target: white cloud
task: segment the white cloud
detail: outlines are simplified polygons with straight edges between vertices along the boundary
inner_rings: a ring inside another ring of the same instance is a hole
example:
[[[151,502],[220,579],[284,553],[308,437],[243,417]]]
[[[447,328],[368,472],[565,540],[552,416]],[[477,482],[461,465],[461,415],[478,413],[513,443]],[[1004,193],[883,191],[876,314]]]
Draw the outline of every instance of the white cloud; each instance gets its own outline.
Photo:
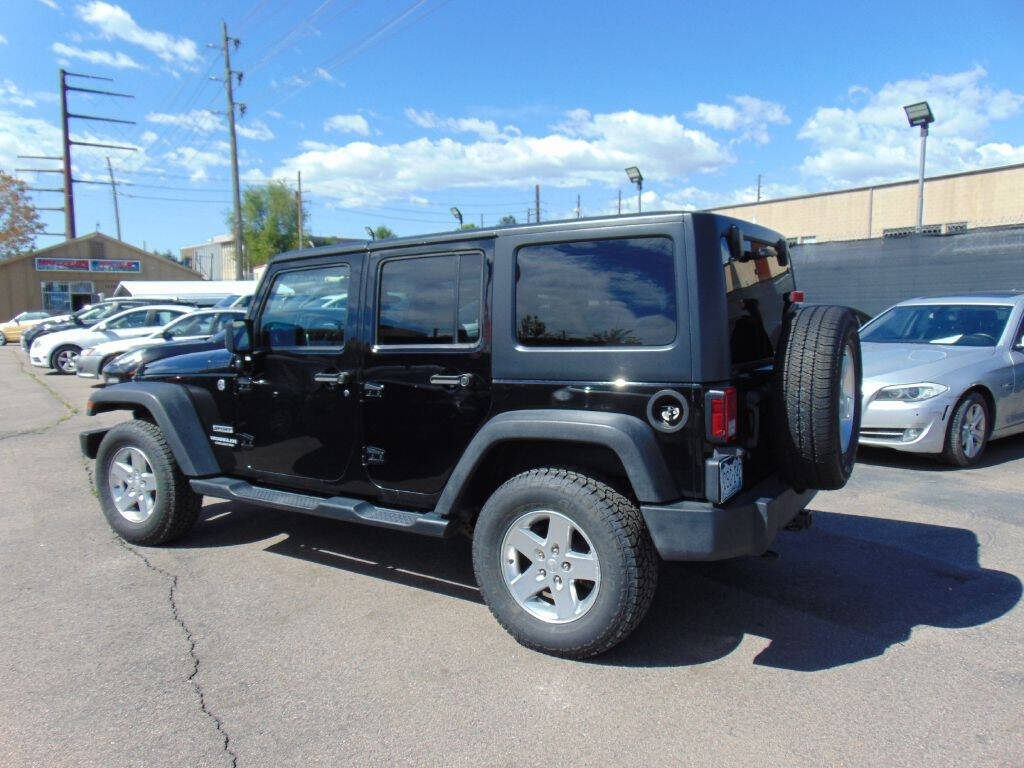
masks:
[[[145,131],[141,136],[141,141],[145,144],[151,144],[157,140],[158,136],[155,132],[151,131]]]
[[[207,134],[218,131],[227,131],[226,121],[221,114],[208,110],[192,110],[186,113],[149,113],[144,117],[149,123],[175,125],[200,133]],[[237,121],[236,128],[238,135],[258,141],[266,141],[274,138],[274,134],[266,124],[258,119],[246,124]]]
[[[193,147],[179,147],[164,155],[164,159],[170,163],[186,170],[190,175],[190,179],[194,181],[200,181],[208,178],[207,171],[208,166],[229,166],[230,147],[227,142],[222,141],[217,143],[210,149],[197,149]]]
[[[724,104],[698,103],[697,108],[687,115],[700,123],[721,130],[739,133],[741,140],[751,140],[759,144],[767,144],[770,140],[767,126],[789,124],[790,120],[781,104],[744,95],[732,98],[733,105]]]
[[[280,119],[283,117],[283,113],[275,110],[269,110],[265,113],[270,117],[276,119]]]
[[[267,141],[274,138],[274,134],[264,122],[258,120],[254,120],[247,124],[236,123],[236,130],[239,135],[251,139],[259,141]]]
[[[56,10],[60,10],[60,6],[53,0],[37,0],[42,4],[52,9]]]
[[[160,124],[169,124],[179,126],[203,133],[208,133],[218,130],[226,130],[225,122],[220,115],[209,110],[192,110],[187,113],[148,113],[144,118],[149,122]]]
[[[493,120],[484,120],[477,118],[442,118],[429,111],[419,111],[412,108],[407,108],[404,113],[408,119],[418,126],[427,129],[438,129],[456,133],[474,133],[485,139],[495,139],[520,135],[520,131],[513,126],[506,126],[501,130]]]
[[[60,128],[44,120],[26,117],[0,108],[0,166],[9,172],[23,161],[17,161],[17,154],[55,156],[60,154],[62,138]],[[0,102],[4,102],[4,94],[10,81],[0,81]],[[53,186],[51,183],[43,186]]]
[[[329,82],[334,82],[335,78],[327,70],[322,67],[317,67],[314,71],[314,75],[319,79]]]
[[[435,139],[421,138],[400,144],[378,144],[361,140],[338,146],[305,144],[303,153],[285,160],[272,175],[290,177],[300,168],[311,189],[346,205],[359,205],[403,198],[426,190],[459,187],[526,187],[536,183],[566,188],[596,183],[616,186],[623,181],[623,168],[636,164],[642,167],[645,177],[653,181],[673,179],[695,172],[711,172],[733,161],[729,150],[702,132],[684,127],[674,115],[660,116],[631,111],[593,115],[585,110],[574,110],[545,136],[500,135],[465,143],[446,137]],[[415,112],[416,117],[428,121],[423,113]]]
[[[370,131],[368,123],[362,115],[354,114],[345,115],[339,114],[328,118],[323,125],[324,132],[329,132],[333,131],[343,133],[352,133],[364,136],[369,135]]]
[[[37,101],[31,96],[22,92],[14,82],[5,78],[0,83],[0,104],[9,104],[22,107],[34,107]]]
[[[128,12],[119,6],[96,0],[86,4],[77,6],[76,10],[80,18],[87,23],[97,28],[105,39],[120,39],[140,46],[155,54],[163,61],[190,64],[197,62],[200,59],[197,46],[193,40],[183,37],[175,37],[163,32],[145,29],[139,26]]]
[[[908,127],[902,105],[928,100],[936,117],[928,139],[927,173],[933,175],[1021,161],[1024,157],[1024,145],[1016,146],[1005,143],[987,143],[986,139],[991,123],[1017,115],[1024,106],[1024,94],[993,88],[984,84],[987,72],[979,66],[965,72],[887,83],[876,92],[858,85],[852,92],[863,105],[858,108],[829,106],[818,108],[799,130],[798,137],[811,142],[817,150],[804,158],[801,169],[806,176],[823,179],[832,186],[871,184],[917,177],[919,157],[918,132]]]
[[[84,60],[92,64],[103,65],[116,68],[142,69],[140,65],[129,56],[121,52],[111,52],[99,50],[84,50],[57,42],[52,45],[53,52],[62,56]]]
[[[4,35],[0,34],[0,44],[6,45],[8,42],[7,38]]]

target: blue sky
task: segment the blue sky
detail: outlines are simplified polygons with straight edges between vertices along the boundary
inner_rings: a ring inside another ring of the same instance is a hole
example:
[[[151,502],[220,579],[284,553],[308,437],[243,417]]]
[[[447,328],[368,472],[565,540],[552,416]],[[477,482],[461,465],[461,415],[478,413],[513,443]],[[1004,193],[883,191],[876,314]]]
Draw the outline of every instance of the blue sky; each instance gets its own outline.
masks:
[[[584,216],[613,212],[621,188],[624,211],[635,210],[635,194],[622,169],[637,164],[645,175],[644,210],[704,207],[753,199],[759,173],[766,198],[916,177],[918,142],[899,106],[928,98],[937,116],[929,142],[928,175],[1024,162],[1024,68],[1020,59],[1024,6],[1019,0],[965,4],[952,2],[766,3],[547,1],[505,3],[462,0],[251,0],[192,2],[65,0],[5,0],[0,23],[0,169],[38,165],[13,158],[18,154],[59,154],[58,68],[116,78],[110,89],[135,94],[133,101],[72,94],[72,111],[133,119],[134,127],[77,122],[75,138],[136,145],[136,153],[110,152],[120,181],[123,239],[150,248],[176,250],[225,231],[230,194],[224,91],[222,53],[206,44],[219,41],[221,18],[242,41],[232,65],[246,74],[235,98],[249,107],[240,122],[241,175],[250,182],[302,175],[312,233],[361,236],[365,226],[387,225],[403,236],[453,227],[450,206],[459,206],[468,222],[491,224],[507,213],[522,221],[540,182],[542,219],[573,217],[579,194]],[[107,186],[76,184],[77,230],[114,232],[113,211]],[[75,172],[81,179],[106,179],[105,151],[82,148],[75,153]],[[18,174],[37,186],[53,186],[59,177]],[[44,213],[48,230],[62,231],[62,213]],[[59,205],[59,195],[36,194],[38,205]]]

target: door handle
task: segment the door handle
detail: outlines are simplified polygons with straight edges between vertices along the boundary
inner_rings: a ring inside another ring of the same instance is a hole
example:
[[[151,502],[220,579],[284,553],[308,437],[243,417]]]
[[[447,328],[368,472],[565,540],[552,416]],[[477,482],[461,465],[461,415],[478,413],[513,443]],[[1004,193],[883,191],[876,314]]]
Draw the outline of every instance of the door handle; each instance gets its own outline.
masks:
[[[459,386],[463,388],[470,388],[475,382],[476,377],[470,373],[448,375],[438,374],[432,375],[429,380],[431,384],[446,386]]]
[[[349,372],[322,372],[314,374],[314,381],[319,383],[336,384],[343,384],[347,383],[349,376]]]

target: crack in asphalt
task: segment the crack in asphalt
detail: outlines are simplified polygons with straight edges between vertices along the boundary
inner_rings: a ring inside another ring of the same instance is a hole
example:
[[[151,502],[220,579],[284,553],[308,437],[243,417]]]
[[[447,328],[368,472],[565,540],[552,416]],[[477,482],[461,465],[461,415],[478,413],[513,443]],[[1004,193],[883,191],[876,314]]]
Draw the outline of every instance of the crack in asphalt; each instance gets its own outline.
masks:
[[[45,390],[65,409],[65,413],[54,422],[43,426],[30,429],[7,432],[0,432],[0,441],[23,436],[43,434],[55,428],[79,412],[77,408],[67,401],[53,388],[26,369],[23,361],[17,360],[21,372]]]
[[[169,579],[168,601],[174,620],[182,630],[188,645],[189,656],[192,662],[192,669],[186,680],[192,687],[198,699],[199,707],[202,713],[211,720],[222,740],[223,749],[230,759],[232,768],[237,768],[238,757],[231,747],[229,735],[225,729],[222,720],[208,708],[203,690],[198,680],[200,668],[200,658],[196,651],[196,643],[191,630],[180,615],[175,597],[178,586],[178,576],[151,563],[147,557],[116,535],[112,539],[124,549],[139,558],[147,568]]]

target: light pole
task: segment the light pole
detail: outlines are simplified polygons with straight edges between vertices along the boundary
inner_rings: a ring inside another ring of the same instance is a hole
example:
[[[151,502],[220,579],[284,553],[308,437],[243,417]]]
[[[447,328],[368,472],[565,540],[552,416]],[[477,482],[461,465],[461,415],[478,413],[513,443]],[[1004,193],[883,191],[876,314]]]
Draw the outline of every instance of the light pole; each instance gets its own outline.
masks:
[[[633,166],[625,169],[626,172],[630,181],[636,184],[638,196],[638,213],[641,212],[641,201],[643,177],[638,167]]]
[[[926,142],[929,131],[928,127],[934,120],[934,116],[927,101],[906,105],[904,109],[911,127],[920,126],[920,161],[918,195],[917,231],[921,232],[923,221],[924,187]]]
[[[376,235],[374,231],[371,227],[367,226],[366,225],[365,230],[371,241],[376,239]]]
[[[458,208],[454,206],[450,208],[450,211],[457,220],[460,228],[461,229],[463,225],[463,217],[461,212]]]

